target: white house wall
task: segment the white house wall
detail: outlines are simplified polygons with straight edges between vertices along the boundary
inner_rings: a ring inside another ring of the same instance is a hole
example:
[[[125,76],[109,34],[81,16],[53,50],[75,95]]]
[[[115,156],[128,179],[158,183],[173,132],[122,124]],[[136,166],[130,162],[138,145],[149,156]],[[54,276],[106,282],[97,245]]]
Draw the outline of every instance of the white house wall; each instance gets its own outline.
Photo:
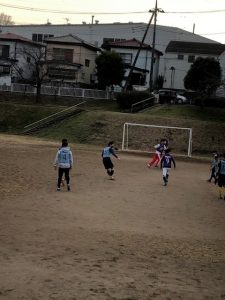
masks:
[[[165,53],[167,54],[163,57],[164,61],[164,71],[162,75],[164,76],[164,83],[163,87],[166,88],[184,89],[184,78],[190,68],[192,64],[192,63],[188,62],[188,56],[192,54],[187,54],[179,53],[185,56],[184,57],[183,60],[176,58],[178,57],[178,53]],[[193,54],[195,56],[195,59],[199,57],[203,57],[204,58],[209,57],[209,55],[200,55]],[[216,60],[217,59],[219,58],[216,56],[211,55],[212,58],[213,56]],[[171,68],[174,68],[174,71],[171,70]]]
[[[225,81],[225,51],[220,55],[219,60],[220,64],[222,73],[222,80]]]
[[[135,67],[149,71],[146,74],[146,85],[149,85],[150,75],[151,61],[152,51],[150,50],[146,50],[146,49],[140,51],[138,59],[135,65]],[[128,54],[132,54],[132,65],[133,63],[138,50],[137,49],[121,48],[113,48],[112,50],[116,52],[121,54],[124,53]],[[155,80],[158,74],[159,59],[157,55],[156,57],[156,61],[154,65],[153,74],[153,80]],[[126,76],[128,75],[128,71],[125,75]]]
[[[5,75],[7,76],[0,76],[0,85],[2,86],[3,85],[10,86],[11,84],[11,76]]]
[[[9,58],[18,61],[15,63],[17,68],[11,67],[11,72],[10,76],[4,76],[5,78],[1,80],[3,83],[3,85],[5,81],[5,84],[10,85],[11,83],[11,77],[18,78],[19,78],[18,72],[15,70],[20,68],[23,72],[23,77],[28,79],[32,76],[33,70],[34,69],[29,68],[29,64],[27,62],[27,56],[23,54],[25,48],[27,52],[28,51],[33,51],[31,50],[37,47],[29,44],[16,41],[8,41],[0,40],[0,44],[3,45],[7,45],[10,47],[9,52]],[[10,77],[7,80],[6,77]]]

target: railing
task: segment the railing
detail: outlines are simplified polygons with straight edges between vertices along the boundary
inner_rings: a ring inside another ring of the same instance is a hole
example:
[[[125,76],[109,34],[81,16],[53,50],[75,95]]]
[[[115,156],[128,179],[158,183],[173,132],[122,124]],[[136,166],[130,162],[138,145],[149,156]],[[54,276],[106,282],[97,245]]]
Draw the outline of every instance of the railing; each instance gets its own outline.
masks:
[[[58,87],[42,85],[41,88],[41,94],[44,95],[49,95],[65,97],[85,98],[100,99],[110,99],[109,94],[107,91],[91,89],[74,88],[62,87]],[[3,91],[30,94],[36,94],[36,87],[32,86],[33,85],[23,84],[14,83],[10,86],[4,85],[0,85],[0,91]]]
[[[73,114],[77,112],[77,113],[82,111],[82,104],[83,106],[86,102],[87,101],[82,101],[82,102],[58,112],[51,115],[42,119],[32,123],[25,126],[24,129],[23,133],[27,133],[31,131],[39,128],[44,126],[45,125],[50,124],[55,121],[64,119],[65,117]]]
[[[135,103],[131,105],[131,109],[130,111],[131,113],[142,110],[154,103],[155,98],[154,96],[149,98],[148,98]]]

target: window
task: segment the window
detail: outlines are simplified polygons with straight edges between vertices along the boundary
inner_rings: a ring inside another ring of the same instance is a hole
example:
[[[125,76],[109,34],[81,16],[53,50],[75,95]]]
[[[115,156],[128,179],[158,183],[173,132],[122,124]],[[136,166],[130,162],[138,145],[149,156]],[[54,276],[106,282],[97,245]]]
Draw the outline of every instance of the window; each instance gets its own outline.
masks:
[[[70,62],[71,64],[73,61],[73,49],[54,48],[53,49],[53,58],[54,60]]]
[[[32,40],[36,42],[43,42],[44,40],[45,39],[50,37],[54,37],[54,35],[50,34],[41,34],[33,33],[32,36]]]
[[[121,38],[103,38],[103,43],[111,42],[115,42],[124,41],[127,39]]]
[[[132,61],[132,54],[130,53],[120,53],[120,55],[122,59],[125,64],[131,65]]]
[[[0,57],[5,58],[9,58],[9,52],[10,46],[8,45],[0,45]]]
[[[177,57],[179,61],[180,60],[183,60],[184,59],[184,55],[180,54],[179,53]]]
[[[32,34],[32,40],[36,42],[37,40],[37,34]]]
[[[37,42],[42,42],[43,40],[43,34],[38,34],[37,37]]]
[[[195,56],[193,55],[189,55],[188,57],[188,61],[189,63],[193,63],[195,60]]]
[[[90,60],[89,59],[85,59],[85,66],[88,67],[90,66]]]
[[[103,43],[114,42],[114,38],[103,38]]]
[[[8,66],[0,66],[0,74],[2,75],[6,75],[10,74],[10,67]]]

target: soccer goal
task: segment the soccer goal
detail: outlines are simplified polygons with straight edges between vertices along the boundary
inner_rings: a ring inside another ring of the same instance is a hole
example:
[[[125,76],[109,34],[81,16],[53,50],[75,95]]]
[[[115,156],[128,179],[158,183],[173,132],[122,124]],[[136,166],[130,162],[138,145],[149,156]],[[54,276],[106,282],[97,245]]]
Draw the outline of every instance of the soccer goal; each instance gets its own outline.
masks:
[[[124,123],[123,127],[122,150],[125,151],[153,152],[155,151],[154,146],[155,144],[159,143],[161,138],[166,138],[169,142],[169,147],[172,151],[172,153],[181,156],[187,156],[191,157],[192,149],[192,128],[175,127],[154,125],[146,124],[128,123]]]

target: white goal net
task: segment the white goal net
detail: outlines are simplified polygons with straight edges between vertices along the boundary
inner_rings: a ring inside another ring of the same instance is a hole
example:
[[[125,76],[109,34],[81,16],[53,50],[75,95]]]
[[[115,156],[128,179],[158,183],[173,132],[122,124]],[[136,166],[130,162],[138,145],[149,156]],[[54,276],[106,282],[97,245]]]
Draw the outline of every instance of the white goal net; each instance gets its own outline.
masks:
[[[162,138],[166,138],[169,143],[169,147],[172,151],[172,153],[177,155],[184,156],[191,156],[192,148],[192,128],[172,127],[167,126],[151,125],[147,124],[125,123],[123,127],[122,150],[125,151],[153,152],[155,151],[154,146],[159,143]]]

